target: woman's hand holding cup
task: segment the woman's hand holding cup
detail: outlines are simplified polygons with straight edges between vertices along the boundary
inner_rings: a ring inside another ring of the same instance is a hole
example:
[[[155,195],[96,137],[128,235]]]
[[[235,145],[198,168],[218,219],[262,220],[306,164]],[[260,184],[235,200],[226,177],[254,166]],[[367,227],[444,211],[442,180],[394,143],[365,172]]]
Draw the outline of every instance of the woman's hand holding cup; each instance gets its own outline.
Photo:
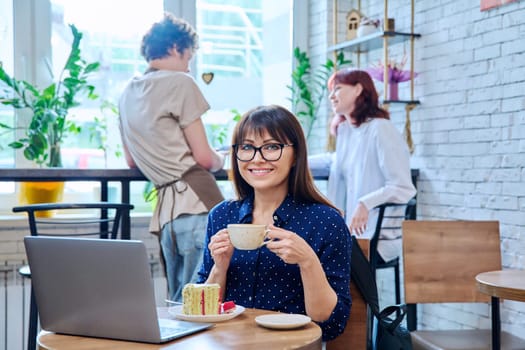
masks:
[[[208,248],[217,268],[221,268],[227,270],[232,256],[233,254],[234,248],[230,240],[229,235],[227,229],[222,229],[212,236],[208,245]]]
[[[317,256],[309,244],[301,237],[295,233],[272,225],[268,227],[268,232],[267,236],[268,240],[266,245],[268,249],[274,253],[285,262],[291,264],[297,264],[301,267],[303,267],[312,259],[317,259]]]

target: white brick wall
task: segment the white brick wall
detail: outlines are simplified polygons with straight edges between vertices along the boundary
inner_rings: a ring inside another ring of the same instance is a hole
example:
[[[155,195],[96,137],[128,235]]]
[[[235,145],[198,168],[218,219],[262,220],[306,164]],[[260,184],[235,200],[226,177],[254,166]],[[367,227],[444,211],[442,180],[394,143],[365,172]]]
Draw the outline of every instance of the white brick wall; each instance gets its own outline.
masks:
[[[505,268],[525,269],[525,34],[525,2],[521,1],[483,12],[479,8],[479,1],[438,0],[434,1],[415,1],[415,31],[423,35],[415,44],[415,69],[419,74],[415,81],[415,94],[422,104],[411,112],[412,133],[416,149],[411,159],[411,167],[420,169],[418,201],[418,216],[423,219],[450,219],[499,220],[502,240],[502,259]],[[445,304],[420,307],[419,326],[434,328],[490,328],[490,315],[488,305]],[[502,328],[522,338],[525,333],[525,303],[504,301],[501,308]],[[396,30],[409,31],[410,19],[410,0],[389,1],[389,18],[395,18]],[[392,289],[393,279],[391,271],[378,271],[379,283],[383,296],[382,303],[393,303]],[[371,17],[382,17],[383,0],[361,0],[362,12]],[[332,16],[330,11],[326,16],[326,28],[311,27],[310,31],[316,34],[316,43],[320,42],[318,35],[325,35],[328,46],[332,45]],[[405,112],[403,108],[390,107],[392,119],[402,132]],[[343,23],[347,10],[358,5],[356,1],[339,0],[339,21]],[[382,49],[367,55],[361,55],[362,68],[382,58]],[[391,47],[390,56],[398,59],[411,48],[408,43]],[[326,47],[310,46],[310,54],[315,58],[326,54]],[[331,11],[333,0],[325,0],[327,7],[314,0],[310,0],[310,5]],[[400,84],[400,97],[409,95],[409,83]],[[344,25],[338,25],[339,41],[344,41]],[[316,140],[318,147],[312,147],[312,151],[320,151],[325,142]]]
[[[23,237],[30,234],[27,224],[27,220],[25,216],[18,215],[18,216],[5,217],[0,220],[0,265],[6,264],[11,265],[21,263],[26,261],[26,257],[23,242]],[[156,237],[148,232],[150,216],[132,216],[131,219],[132,230],[131,239],[140,240],[144,242],[147,248],[150,259],[155,261],[159,259],[159,245]]]

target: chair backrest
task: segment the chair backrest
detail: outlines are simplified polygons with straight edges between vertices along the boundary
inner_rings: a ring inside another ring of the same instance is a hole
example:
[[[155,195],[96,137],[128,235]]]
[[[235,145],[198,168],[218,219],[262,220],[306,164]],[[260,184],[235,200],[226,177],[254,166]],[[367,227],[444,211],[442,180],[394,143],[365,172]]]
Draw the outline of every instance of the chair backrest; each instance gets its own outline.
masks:
[[[476,285],[475,277],[478,273],[501,269],[501,260],[499,226],[499,221],[404,221],[403,226],[403,256],[405,300],[406,304],[429,303],[470,302],[483,302],[490,301],[489,297],[478,292]]]
[[[326,343],[326,350],[365,349],[367,348],[367,319],[368,311],[366,303],[354,282],[351,280],[350,287],[350,291],[352,298],[352,307],[350,317],[343,333],[335,339]],[[369,257],[370,239],[357,239],[358,243],[365,255]]]
[[[119,228],[123,212],[128,211],[134,208],[132,204],[99,202],[93,203],[50,203],[34,204],[14,207],[12,212],[27,212],[29,224],[29,229],[32,236],[75,236],[107,238],[115,239],[118,238]],[[40,213],[44,212],[57,211],[61,214],[56,214],[51,216],[47,215],[41,217]]]
[[[374,234],[372,237],[370,244],[370,261],[375,274],[375,267],[377,264],[377,248],[381,231],[402,231],[402,221],[410,219],[415,219],[414,214],[416,206],[416,201],[414,197],[407,203],[400,204],[396,203],[385,203],[376,207],[377,211],[377,219]]]

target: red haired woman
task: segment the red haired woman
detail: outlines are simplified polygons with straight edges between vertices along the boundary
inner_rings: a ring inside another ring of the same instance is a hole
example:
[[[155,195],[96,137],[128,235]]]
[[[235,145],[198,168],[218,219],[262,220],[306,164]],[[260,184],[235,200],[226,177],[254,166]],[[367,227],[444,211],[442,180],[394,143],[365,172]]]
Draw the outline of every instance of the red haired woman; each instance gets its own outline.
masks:
[[[335,115],[330,126],[332,132],[336,137],[336,151],[331,164],[328,188],[328,196],[339,208],[344,210],[346,222],[350,229],[351,233],[371,237],[374,231],[377,215],[372,208],[385,203],[406,203],[415,195],[416,191],[411,179],[408,147],[398,131],[389,119],[389,113],[378,105],[378,96],[372,80],[368,73],[360,70],[343,69],[333,74],[328,83],[330,101]],[[386,262],[400,255],[401,249],[401,233],[382,230],[378,247],[378,253]]]

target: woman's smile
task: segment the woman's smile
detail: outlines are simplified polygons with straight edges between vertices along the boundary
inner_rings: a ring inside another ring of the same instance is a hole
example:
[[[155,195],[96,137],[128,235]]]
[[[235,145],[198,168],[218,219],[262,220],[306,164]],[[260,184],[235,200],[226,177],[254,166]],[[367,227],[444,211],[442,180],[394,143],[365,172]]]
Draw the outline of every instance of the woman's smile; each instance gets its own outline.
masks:
[[[272,172],[273,170],[274,169],[264,168],[249,168],[248,170],[252,175],[257,176],[263,176],[268,174]]]

